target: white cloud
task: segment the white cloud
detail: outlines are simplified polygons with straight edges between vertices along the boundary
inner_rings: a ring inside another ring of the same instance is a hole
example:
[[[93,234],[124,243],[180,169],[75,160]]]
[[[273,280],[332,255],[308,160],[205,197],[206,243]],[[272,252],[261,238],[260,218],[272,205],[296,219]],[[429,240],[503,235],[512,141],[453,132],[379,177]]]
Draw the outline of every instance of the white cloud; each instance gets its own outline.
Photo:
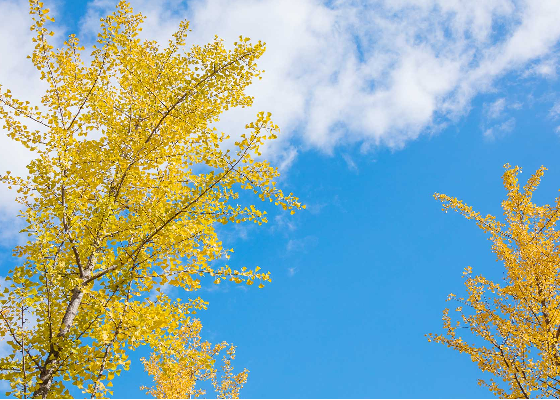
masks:
[[[491,119],[495,119],[501,116],[505,108],[506,104],[505,98],[501,98],[488,105],[485,105],[485,111],[487,118]]]
[[[560,115],[560,101],[556,101],[552,107],[549,111],[549,114],[550,118],[555,119],[557,119]]]
[[[557,71],[558,57],[552,56],[546,59],[540,60],[525,71],[522,77],[534,76],[538,76],[550,79],[554,79],[557,75]]]
[[[485,130],[483,134],[487,140],[494,140],[498,138],[502,137],[511,132],[515,128],[516,122],[515,118],[512,117],[502,123]]]
[[[297,156],[298,152],[293,146],[281,146],[282,148],[275,153],[279,153],[279,157],[281,161],[278,166],[278,168],[281,173],[289,169],[295,160]]]
[[[192,0],[186,4],[173,0],[154,2],[138,0],[132,4],[149,17],[143,35],[162,39],[168,36],[181,17],[191,19],[192,42],[206,43],[216,34],[232,43],[240,34],[268,42],[268,49],[260,64],[268,73],[249,90],[256,98],[254,110],[235,110],[224,116],[221,126],[240,129],[259,109],[272,111],[276,121],[284,130],[284,141],[269,152],[273,156],[283,152],[279,159],[295,155],[290,139],[297,133],[303,140],[303,147],[316,147],[330,153],[338,143],[351,142],[401,147],[424,131],[437,128],[440,121],[467,114],[473,96],[490,88],[497,77],[549,55],[560,36],[560,8],[555,0],[531,1],[491,0],[482,2],[466,2],[455,0],[333,1],[329,7],[319,0]],[[109,11],[110,2],[97,0],[89,12],[97,17]]]
[[[359,172],[359,169],[357,165],[349,154],[345,153],[343,153],[342,156],[344,160],[347,165],[348,169],[357,173]]]
[[[274,224],[270,227],[271,232],[278,231],[285,234],[291,231],[296,230],[296,226],[292,218],[285,213],[275,215],[274,220]]]
[[[509,105],[509,107],[515,110],[519,110],[523,108],[523,103],[518,101],[515,101]]]
[[[248,90],[256,98],[253,109],[232,110],[224,115],[219,128],[236,133],[261,110],[271,111],[283,131],[280,140],[268,148],[266,155],[288,169],[298,153],[312,147],[332,153],[338,144],[360,143],[365,151],[373,146],[401,147],[424,132],[434,131],[468,113],[472,98],[479,93],[493,89],[496,79],[511,71],[525,75],[534,70],[541,76],[553,73],[554,48],[560,37],[560,7],[556,0],[489,0],[482,2],[450,0],[335,0],[325,3],[319,0],[217,0],[161,1],[133,0],[132,5],[148,17],[142,35],[165,43],[182,18],[191,19],[190,43],[206,43],[217,34],[230,43],[242,35],[267,42],[267,51],[259,65],[268,72]],[[0,50],[12,56],[0,66],[0,82],[8,82],[32,100],[36,100],[40,86],[25,57],[31,47],[28,18],[25,3],[8,0],[0,4],[5,23],[0,27]],[[82,34],[91,39],[98,26],[99,17],[111,12],[117,0],[95,0],[88,5],[88,13],[82,22]],[[26,155],[2,138],[3,152],[10,155],[0,162],[0,170],[8,165],[20,168]]]
[[[316,246],[318,243],[317,237],[311,235],[300,239],[292,239],[288,241],[286,248],[287,251],[292,252],[305,252],[309,249]]]
[[[518,102],[506,102],[506,98],[500,98],[490,103],[483,103],[483,115],[484,117],[481,124],[484,138],[491,141],[502,137],[511,132],[515,128],[516,122],[515,118],[508,115],[505,111],[510,109],[517,110],[522,109],[522,104]]]
[[[557,61],[558,60],[554,59],[552,60],[548,60],[543,62],[536,65],[534,69],[536,74],[541,75],[547,77],[555,77],[556,75],[556,69]]]

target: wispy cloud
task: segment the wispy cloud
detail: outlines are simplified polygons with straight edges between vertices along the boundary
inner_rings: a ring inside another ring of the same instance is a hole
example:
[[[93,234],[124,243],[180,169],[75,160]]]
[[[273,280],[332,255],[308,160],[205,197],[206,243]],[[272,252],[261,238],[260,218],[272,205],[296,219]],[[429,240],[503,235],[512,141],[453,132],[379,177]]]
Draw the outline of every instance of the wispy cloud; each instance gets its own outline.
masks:
[[[274,221],[270,229],[273,232],[278,231],[286,234],[297,229],[296,225],[293,219],[287,213],[283,213],[275,216]]]
[[[359,172],[359,169],[357,165],[349,154],[345,153],[343,153],[342,156],[344,160],[347,165],[348,169],[357,173]]]
[[[309,204],[306,204],[306,210],[311,213],[311,214],[316,215],[320,214],[322,211],[327,205],[326,203],[313,203]]]
[[[552,107],[549,111],[549,117],[553,119],[558,119],[560,116],[560,101],[556,101]]]
[[[540,60],[530,67],[523,73],[523,77],[535,76],[539,77],[543,77],[549,79],[555,79],[557,75],[558,55],[553,55],[549,57],[541,60]]]
[[[490,128],[485,130],[483,134],[487,140],[494,140],[503,136],[511,132],[515,128],[516,122],[515,118],[512,117],[505,121]]]
[[[502,114],[505,108],[506,103],[505,98],[500,98],[488,105],[485,105],[485,112],[486,116],[490,119],[494,119],[499,118]]]
[[[499,98],[492,102],[483,104],[483,118],[481,122],[481,128],[485,139],[491,141],[500,138],[513,131],[516,125],[516,121],[509,111],[514,110],[518,110],[522,108],[522,104],[514,101],[508,101],[504,98]]]
[[[300,239],[292,239],[288,241],[286,248],[287,251],[292,252],[305,252],[311,248],[315,247],[318,243],[317,237],[311,235]]]

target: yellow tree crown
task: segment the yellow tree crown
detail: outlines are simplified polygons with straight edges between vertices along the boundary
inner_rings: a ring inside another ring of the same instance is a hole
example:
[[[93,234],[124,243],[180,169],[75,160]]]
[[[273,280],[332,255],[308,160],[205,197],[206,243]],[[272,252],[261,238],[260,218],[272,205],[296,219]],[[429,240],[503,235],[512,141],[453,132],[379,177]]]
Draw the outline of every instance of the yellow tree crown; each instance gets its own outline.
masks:
[[[458,301],[459,305],[455,310],[459,316],[454,324],[447,308],[443,311],[443,325],[446,334],[440,335],[429,334],[429,339],[470,355],[482,371],[489,372],[502,380],[506,386],[492,379],[487,382],[480,379],[479,384],[487,387],[495,394],[503,398],[560,397],[560,232],[556,228],[560,213],[560,197],[556,198],[555,204],[539,206],[532,202],[532,196],[547,168],[541,167],[529,179],[522,189],[517,178],[521,168],[506,164],[503,182],[507,192],[507,199],[502,202],[505,219],[503,223],[490,214],[484,217],[456,198],[436,193],[434,197],[443,202],[443,210],[452,209],[475,221],[482,230],[490,234],[492,250],[505,267],[504,282],[496,283],[480,275],[473,276],[471,267],[467,267],[463,274],[468,296],[460,298],[451,293],[448,300]],[[470,343],[457,334],[470,332],[474,338]]]
[[[252,191],[259,197],[291,211],[303,207],[292,194],[286,195],[276,187],[277,169],[258,157],[264,141],[275,138],[278,130],[269,113],[260,112],[231,150],[223,145],[228,136],[212,126],[228,108],[251,106],[253,100],[244,90],[261,72],[255,63],[265,50],[265,44],[240,37],[228,51],[221,39],[185,50],[188,22],[183,22],[166,47],[138,37],[144,17],[133,12],[129,4],[121,0],[114,13],[101,20],[101,29],[87,65],[80,56],[85,51],[74,34],[56,51],[49,43],[49,10],[36,0],[30,0],[35,46],[31,59],[49,88],[42,99],[42,108],[14,98],[9,90],[0,89],[0,117],[9,136],[37,154],[28,167],[28,177],[1,176],[1,180],[18,191],[29,242],[14,249],[22,263],[10,272],[11,285],[2,296],[1,334],[8,339],[13,353],[0,360],[0,379],[10,380],[14,396],[68,396],[65,380],[96,396],[110,392],[111,379],[130,364],[125,351],[143,344],[156,345],[163,336],[178,333],[190,314],[206,305],[201,299],[172,301],[159,288],[169,284],[192,292],[200,287],[200,277],[209,275],[217,283],[224,279],[250,284],[269,281],[271,276],[257,268],[236,270],[222,263],[228,253],[217,236],[216,225],[231,222],[266,222],[266,213],[251,205],[238,204],[240,189]],[[26,118],[39,128],[34,130],[25,125]]]

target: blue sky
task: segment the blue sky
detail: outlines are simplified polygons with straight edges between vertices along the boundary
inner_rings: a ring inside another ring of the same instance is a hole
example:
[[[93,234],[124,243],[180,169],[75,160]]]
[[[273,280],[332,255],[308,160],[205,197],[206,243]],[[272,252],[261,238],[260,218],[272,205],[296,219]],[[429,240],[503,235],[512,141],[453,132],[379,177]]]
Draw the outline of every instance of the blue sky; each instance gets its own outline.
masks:
[[[204,326],[203,337],[213,342],[225,340],[238,346],[235,366],[250,369],[249,380],[241,395],[250,398],[395,398],[489,397],[489,392],[475,384],[477,379],[486,378],[466,356],[427,341],[424,334],[441,331],[441,315],[448,293],[462,293],[462,269],[472,265],[473,271],[499,280],[504,266],[496,262],[485,236],[473,223],[455,214],[445,214],[432,196],[435,191],[459,197],[484,214],[501,215],[500,203],[505,195],[500,179],[505,162],[523,167],[522,181],[543,164],[548,170],[534,198],[537,203],[551,203],[560,189],[560,99],[557,67],[560,33],[560,5],[553,1],[530,2],[498,0],[481,3],[427,0],[372,1],[266,0],[170,0],[155,2],[138,0],[132,6],[149,16],[144,36],[164,40],[184,17],[192,21],[192,43],[204,43],[217,34],[232,42],[240,34],[269,43],[262,64],[267,73],[251,90],[255,97],[255,108],[226,114],[218,128],[233,133],[261,109],[271,111],[283,132],[278,142],[267,149],[266,156],[282,168],[282,187],[295,193],[309,207],[293,216],[271,209],[268,226],[227,227],[221,234],[226,246],[235,248],[231,266],[259,266],[272,272],[273,282],[261,290],[225,284],[217,288],[208,281],[199,294],[210,303],[209,310],[199,314]],[[0,27],[0,82],[30,100],[37,99],[41,89],[25,56],[31,50],[25,1],[0,0],[0,12],[8,22]],[[68,1],[52,1],[59,30],[91,40],[97,18],[114,8],[114,0]],[[0,194],[0,218],[6,228],[0,236],[3,272],[11,267],[10,248],[20,239],[10,194],[3,190]],[[144,397],[138,386],[151,383],[137,360],[149,351],[132,354],[133,368],[115,382],[115,397]],[[27,154],[2,136],[0,169],[24,170]]]

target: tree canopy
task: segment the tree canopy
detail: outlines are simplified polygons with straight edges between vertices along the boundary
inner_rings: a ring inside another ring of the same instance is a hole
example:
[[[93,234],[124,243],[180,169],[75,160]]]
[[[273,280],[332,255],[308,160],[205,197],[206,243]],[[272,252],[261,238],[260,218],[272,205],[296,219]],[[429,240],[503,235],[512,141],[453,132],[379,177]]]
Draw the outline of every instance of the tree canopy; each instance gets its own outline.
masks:
[[[143,15],[135,14],[127,2],[120,1],[114,13],[101,20],[101,29],[87,63],[82,60],[84,49],[75,35],[70,35],[62,48],[55,50],[50,43],[49,11],[41,2],[30,0],[35,46],[31,60],[49,86],[39,106],[15,98],[10,91],[0,86],[0,117],[9,136],[36,154],[26,176],[2,175],[1,180],[17,191],[29,241],[13,250],[19,261],[6,278],[8,283],[0,299],[0,335],[9,345],[12,353],[0,359],[0,379],[9,380],[15,397],[69,397],[68,383],[96,397],[111,394],[112,378],[129,368],[128,352],[146,344],[155,347],[163,341],[180,347],[186,342],[166,340],[193,328],[192,314],[207,304],[199,297],[184,301],[168,297],[162,287],[169,285],[193,292],[200,288],[202,277],[219,284],[223,279],[262,287],[271,274],[254,269],[234,269],[226,264],[231,250],[224,248],[215,230],[219,224],[248,222],[265,223],[267,213],[250,204],[240,204],[239,194],[243,189],[290,211],[303,207],[296,197],[284,194],[276,185],[278,170],[260,157],[264,141],[274,139],[278,131],[269,114],[261,112],[234,144],[228,145],[229,136],[213,127],[222,112],[231,108],[251,106],[253,100],[244,90],[261,72],[255,63],[265,50],[265,44],[240,37],[229,50],[217,36],[211,43],[184,50],[189,26],[185,20],[165,47],[139,37]]]

